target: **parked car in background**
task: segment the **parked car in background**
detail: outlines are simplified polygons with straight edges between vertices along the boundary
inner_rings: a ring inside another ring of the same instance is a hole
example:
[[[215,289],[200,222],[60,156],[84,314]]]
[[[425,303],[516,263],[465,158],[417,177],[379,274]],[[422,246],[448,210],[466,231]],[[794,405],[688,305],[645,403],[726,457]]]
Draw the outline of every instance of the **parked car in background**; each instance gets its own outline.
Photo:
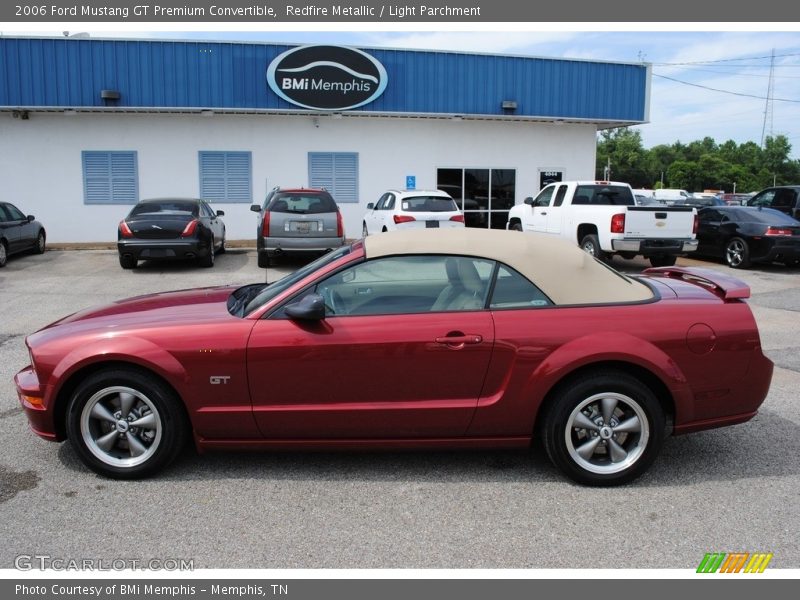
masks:
[[[746,205],[747,201],[752,198],[753,194],[733,193],[725,193],[720,196],[723,201],[727,205]]]
[[[754,262],[780,262],[790,266],[800,263],[800,222],[784,213],[769,208],[736,206],[715,206],[699,209],[698,214],[699,224],[697,236],[699,244],[696,254],[723,258],[731,268],[747,268]]]
[[[769,391],[773,365],[762,350],[745,283],[715,271],[673,267],[650,270],[631,278],[587,257],[577,245],[555,237],[470,228],[440,230],[422,229],[374,235],[333,251],[276,282],[177,291],[134,298],[75,313],[25,338],[31,362],[14,377],[19,397],[34,433],[50,441],[68,440],[87,467],[105,476],[128,479],[151,475],[175,459],[189,439],[200,449],[355,449],[526,448],[539,437],[551,460],[566,476],[586,485],[619,485],[635,479],[653,463],[666,436],[742,423],[753,418]]]
[[[362,224],[362,237],[372,234],[403,229],[436,228],[456,228],[465,226],[464,214],[460,211],[454,199],[444,191],[438,190],[389,190],[382,195],[376,203],[369,203]]]
[[[700,208],[710,206],[726,206],[725,202],[717,196],[708,194],[704,194],[700,195],[694,195],[688,198],[681,200],[676,200],[673,204],[673,206],[690,206]]]
[[[747,206],[755,206],[768,207],[782,212],[797,219],[800,219],[800,186],[778,186],[776,187],[768,188],[758,193],[745,202]]]
[[[274,257],[284,255],[319,254],[341,246],[346,242],[342,215],[334,199],[327,190],[312,188],[285,188],[276,187],[268,193],[262,205],[255,204],[251,205],[251,210],[259,214],[256,236],[258,256],[258,267],[267,268]]]
[[[124,269],[134,269],[140,260],[197,259],[203,267],[214,267],[215,254],[225,252],[226,236],[224,222],[219,218],[225,214],[220,210],[214,211],[205,200],[188,198],[158,198],[143,200],[136,204],[118,226],[118,250],[120,266]]]
[[[655,199],[654,197],[640,194],[635,190],[634,196],[635,204],[638,206],[664,206],[664,203],[660,201]]]
[[[10,255],[29,250],[44,254],[46,246],[46,232],[43,225],[35,219],[33,215],[25,215],[13,204],[6,202],[0,202],[0,268],[5,266]]]
[[[654,190],[654,197],[658,200],[670,205],[678,201],[684,200],[691,197],[693,195],[686,190],[680,189],[663,188]]]

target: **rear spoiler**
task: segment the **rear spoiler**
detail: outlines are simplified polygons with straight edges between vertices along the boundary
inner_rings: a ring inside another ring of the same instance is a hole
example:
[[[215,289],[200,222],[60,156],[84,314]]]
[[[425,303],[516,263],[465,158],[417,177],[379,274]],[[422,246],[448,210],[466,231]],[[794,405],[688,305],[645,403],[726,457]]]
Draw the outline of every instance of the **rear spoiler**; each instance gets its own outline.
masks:
[[[701,286],[708,289],[725,300],[741,299],[750,298],[750,288],[746,283],[734,277],[729,276],[714,270],[692,267],[676,267],[671,267],[646,268],[642,273],[646,275],[674,279],[678,279]]]

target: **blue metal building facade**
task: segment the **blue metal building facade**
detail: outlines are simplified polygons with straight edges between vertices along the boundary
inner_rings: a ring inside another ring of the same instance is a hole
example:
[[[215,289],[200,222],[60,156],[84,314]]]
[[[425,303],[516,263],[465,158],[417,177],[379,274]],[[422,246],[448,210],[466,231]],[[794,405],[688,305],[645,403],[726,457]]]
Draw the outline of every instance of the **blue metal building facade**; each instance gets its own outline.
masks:
[[[253,112],[306,112],[280,98],[267,86],[265,73],[270,61],[293,46],[278,44],[52,38],[0,38],[0,109],[55,110],[59,109],[180,110],[208,109]],[[444,52],[385,49],[363,49],[383,64],[388,74],[388,86],[382,96],[366,105],[346,112],[370,114],[465,115],[593,122],[610,126],[647,122],[650,71],[647,65]],[[120,98],[112,102],[101,98],[101,90],[118,90]],[[502,101],[514,101],[517,107],[512,116],[501,108]]]

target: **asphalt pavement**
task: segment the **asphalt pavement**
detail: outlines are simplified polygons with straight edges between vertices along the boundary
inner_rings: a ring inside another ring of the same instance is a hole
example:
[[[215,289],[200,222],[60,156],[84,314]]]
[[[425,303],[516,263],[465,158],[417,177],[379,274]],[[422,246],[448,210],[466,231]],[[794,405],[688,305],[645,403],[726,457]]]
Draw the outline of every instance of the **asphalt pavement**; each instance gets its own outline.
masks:
[[[213,270],[186,264],[144,264],[133,272],[120,270],[115,250],[56,251],[12,258],[0,272],[0,521],[3,525],[0,568],[13,568],[18,556],[43,555],[56,559],[192,560],[196,568],[695,568],[706,552],[773,552],[771,568],[800,568],[800,476],[797,392],[800,387],[800,270],[765,265],[734,273],[752,287],[751,305],[759,325],[766,354],[777,364],[771,391],[757,418],[746,424],[668,439],[657,461],[643,477],[624,488],[590,489],[566,481],[551,465],[541,450],[513,451],[374,453],[215,453],[197,456],[191,448],[157,478],[124,483],[101,478],[83,467],[69,445],[43,441],[29,431],[12,383],[13,374],[29,362],[23,336],[57,319],[82,308],[137,294],[207,285],[265,281],[253,249],[234,249],[219,257]],[[633,273],[648,265],[644,261],[615,259],[614,265]],[[723,264],[681,259],[681,263],[732,272]],[[289,262],[269,271],[270,280],[299,266]]]

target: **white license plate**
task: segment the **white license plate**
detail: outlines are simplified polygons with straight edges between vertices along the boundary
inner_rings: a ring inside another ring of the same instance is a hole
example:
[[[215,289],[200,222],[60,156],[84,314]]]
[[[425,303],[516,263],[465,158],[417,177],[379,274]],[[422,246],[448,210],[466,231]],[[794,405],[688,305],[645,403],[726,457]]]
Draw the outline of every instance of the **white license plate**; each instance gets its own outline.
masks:
[[[318,231],[318,222],[314,221],[291,221],[289,224],[289,231],[298,233],[305,234]]]

